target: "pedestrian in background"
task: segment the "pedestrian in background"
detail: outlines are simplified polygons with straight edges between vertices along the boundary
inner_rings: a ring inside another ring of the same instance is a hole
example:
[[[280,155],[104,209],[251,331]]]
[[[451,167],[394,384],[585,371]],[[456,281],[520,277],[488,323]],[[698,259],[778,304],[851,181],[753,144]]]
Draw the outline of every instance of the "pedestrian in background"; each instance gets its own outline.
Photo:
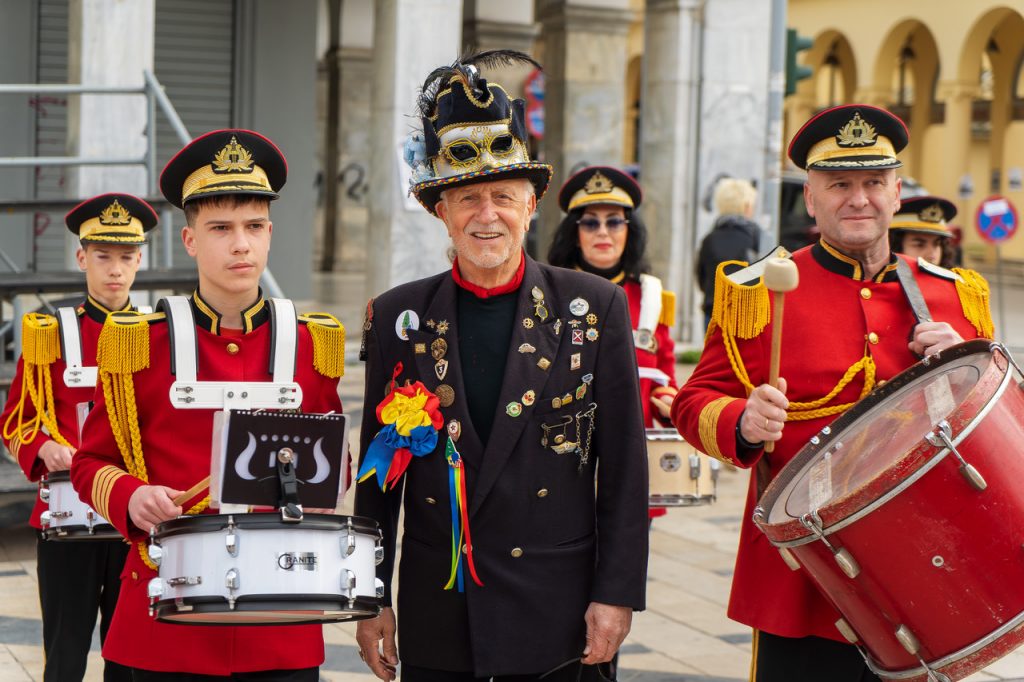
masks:
[[[709,324],[714,301],[714,285],[716,269],[720,263],[733,260],[752,262],[756,260],[760,249],[760,227],[751,220],[757,196],[756,190],[750,181],[734,178],[723,178],[715,187],[713,203],[718,216],[712,229],[702,240],[696,264],[696,276],[704,298],[702,306],[705,328]]]

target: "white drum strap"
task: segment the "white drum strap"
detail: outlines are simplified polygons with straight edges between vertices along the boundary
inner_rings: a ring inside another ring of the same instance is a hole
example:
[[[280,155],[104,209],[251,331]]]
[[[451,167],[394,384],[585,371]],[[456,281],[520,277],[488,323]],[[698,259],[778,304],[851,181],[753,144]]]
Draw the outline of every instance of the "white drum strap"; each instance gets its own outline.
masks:
[[[662,386],[668,386],[670,379],[668,375],[659,369],[650,367],[638,367],[639,378],[644,379],[649,379]]]
[[[71,307],[62,307],[57,309],[61,336],[62,353],[66,366],[63,376],[66,387],[95,387],[97,378],[97,370],[95,366],[87,367],[83,366],[82,340],[78,317],[75,309]]]
[[[662,295],[663,287],[659,278],[647,274],[640,274],[641,295],[640,308],[638,319],[637,329],[654,332],[661,317],[662,307]]]
[[[188,297],[172,296],[164,299],[164,307],[170,326],[174,379],[168,395],[173,406],[180,409],[297,409],[302,403],[302,389],[294,380],[297,339],[297,319],[293,303],[285,299],[271,299],[269,303],[271,312],[272,336],[270,369],[274,378],[269,382],[243,382],[197,381],[198,347],[193,312]]]

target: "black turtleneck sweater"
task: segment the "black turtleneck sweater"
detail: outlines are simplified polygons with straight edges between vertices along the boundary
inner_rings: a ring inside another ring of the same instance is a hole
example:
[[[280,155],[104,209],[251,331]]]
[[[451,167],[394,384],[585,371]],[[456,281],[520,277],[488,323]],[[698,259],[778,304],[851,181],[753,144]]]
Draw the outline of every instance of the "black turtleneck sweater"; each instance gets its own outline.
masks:
[[[457,321],[459,352],[468,408],[473,425],[485,447],[492,429],[500,396],[515,316],[518,291],[487,298],[480,298],[465,289],[457,287]]]

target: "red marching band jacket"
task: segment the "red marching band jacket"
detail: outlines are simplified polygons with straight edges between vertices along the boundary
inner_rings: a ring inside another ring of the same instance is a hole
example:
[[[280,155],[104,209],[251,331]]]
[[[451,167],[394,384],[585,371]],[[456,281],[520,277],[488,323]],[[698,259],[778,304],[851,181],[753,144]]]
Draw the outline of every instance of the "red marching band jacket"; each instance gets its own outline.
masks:
[[[666,386],[676,388],[674,345],[669,329],[674,322],[675,294],[663,290],[657,278],[643,274],[640,281],[629,279],[621,284],[627,295],[636,348],[637,362],[640,373],[640,391],[645,427],[656,427],[650,397],[659,387]],[[653,326],[646,320],[647,316],[654,320]]]
[[[3,441],[31,482],[39,481],[47,472],[47,467],[38,454],[43,445],[52,440],[63,441],[76,450],[79,444],[79,421],[77,405],[93,400],[93,384],[86,382],[79,386],[65,384],[66,350],[63,354],[59,319],[49,315],[28,314],[23,321],[23,353],[17,363],[16,372],[0,421],[3,427]],[[109,310],[90,297],[74,309],[78,321],[82,366],[95,368],[97,341]],[[39,517],[49,507],[37,496],[29,523],[36,529],[43,528]],[[52,396],[52,410],[46,395]],[[32,397],[32,392],[38,396],[39,404]]]
[[[774,478],[810,438],[870,390],[918,361],[907,346],[916,322],[895,273],[897,255],[882,272],[865,281],[860,265],[823,241],[791,255],[799,271],[799,288],[786,294],[781,346],[780,376],[787,380],[790,407],[782,438],[769,455],[761,449],[738,449],[737,427],[750,390],[768,381],[771,335],[771,294],[762,285],[740,286],[727,280],[724,273],[730,264],[720,265],[712,323],[699,364],[673,403],[673,420],[686,440],[708,454],[740,467],[751,467],[766,456],[770,478]],[[752,475],[744,512],[728,614],[730,618],[763,631],[786,637],[816,636],[846,642],[834,624],[840,616],[802,571],[792,571],[751,518],[757,502],[756,476]],[[993,335],[986,282],[970,270],[951,271],[910,260],[910,267],[935,320],[949,323],[965,340]]]
[[[147,532],[133,525],[128,515],[128,501],[138,488],[149,483],[187,491],[210,473],[214,409],[173,409],[168,395],[173,381],[169,329],[164,312],[130,318],[111,316],[100,340],[96,404],[87,421],[82,446],[73,461],[72,481],[82,500],[94,508],[135,545],[124,566],[119,602],[103,648],[103,658],[144,670],[214,675],[276,669],[296,669],[318,666],[325,660],[321,625],[265,626],[203,626],[158,622],[148,614],[147,583],[158,574],[145,553]],[[196,292],[189,301],[196,321],[198,381],[271,382],[269,367],[273,332],[267,300],[263,298],[243,313],[244,328],[240,334],[221,329],[219,316]],[[294,381],[302,387],[302,412],[341,412],[337,385],[344,363],[344,330],[334,317],[299,316]],[[185,514],[210,513],[208,489],[181,504]]]

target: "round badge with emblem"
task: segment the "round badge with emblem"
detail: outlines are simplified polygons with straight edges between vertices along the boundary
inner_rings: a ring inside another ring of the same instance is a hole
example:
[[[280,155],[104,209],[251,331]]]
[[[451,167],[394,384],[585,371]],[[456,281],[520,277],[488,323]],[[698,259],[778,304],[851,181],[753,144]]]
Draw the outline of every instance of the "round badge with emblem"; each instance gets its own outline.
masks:
[[[439,384],[436,388],[434,392],[438,399],[441,407],[448,407],[453,404],[455,397],[454,389],[449,384]]]
[[[584,298],[577,297],[570,302],[569,309],[573,315],[579,317],[587,314],[589,310],[589,304]]]
[[[407,329],[414,329],[418,330],[420,321],[416,312],[412,310],[403,310],[398,316],[396,320],[395,327],[396,334],[398,338],[404,341],[408,341]]]
[[[586,339],[591,342],[593,342],[597,340],[599,336],[599,331],[595,328],[588,328],[585,333]]]
[[[533,319],[529,318],[524,318],[522,321],[524,328],[528,329],[532,329],[534,325],[534,323]]]
[[[511,401],[506,407],[506,413],[511,417],[518,417],[522,412],[522,404],[517,401]]]
[[[525,392],[521,400],[524,406],[530,406],[534,404],[536,398],[536,394],[534,390],[530,389]]]

